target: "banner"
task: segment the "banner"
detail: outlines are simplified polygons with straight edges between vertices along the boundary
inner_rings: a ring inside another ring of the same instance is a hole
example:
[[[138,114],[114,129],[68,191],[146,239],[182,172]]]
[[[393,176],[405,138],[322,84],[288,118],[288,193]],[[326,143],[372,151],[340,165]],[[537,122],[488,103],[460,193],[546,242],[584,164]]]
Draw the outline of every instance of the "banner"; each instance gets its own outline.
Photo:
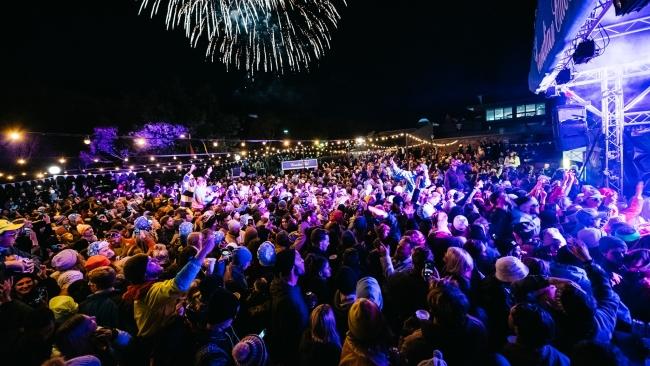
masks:
[[[538,0],[538,4],[536,14],[534,36],[532,57],[528,81],[530,90],[535,93],[546,75],[552,72],[557,65],[562,56],[562,52],[567,44],[571,43],[579,30],[595,7],[597,0]]]
[[[281,161],[281,167],[283,171],[289,170],[304,169],[318,169],[318,163],[317,159],[305,159],[307,160]]]

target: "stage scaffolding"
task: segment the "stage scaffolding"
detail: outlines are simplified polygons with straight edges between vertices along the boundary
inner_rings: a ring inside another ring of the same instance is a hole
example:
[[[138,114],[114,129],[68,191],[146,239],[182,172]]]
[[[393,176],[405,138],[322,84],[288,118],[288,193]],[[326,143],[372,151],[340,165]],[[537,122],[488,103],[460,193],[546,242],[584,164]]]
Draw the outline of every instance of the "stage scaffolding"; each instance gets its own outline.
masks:
[[[646,84],[645,88],[637,91],[625,87],[630,80],[650,80],[650,58],[623,64],[613,64],[603,67],[581,70],[575,70],[573,59],[573,51],[578,43],[589,38],[598,29],[598,36],[592,38],[598,42],[606,39],[601,35],[607,35],[607,41],[643,32],[650,32],[650,16],[641,16],[637,18],[605,25],[600,24],[606,12],[612,10],[612,1],[598,1],[595,7],[570,44],[563,52],[560,60],[552,72],[548,74],[540,85],[538,92],[545,92],[551,88],[563,93],[573,102],[584,106],[602,121],[602,132],[604,152],[603,160],[605,185],[623,194],[624,170],[624,140],[623,136],[625,128],[650,124],[650,110],[639,110],[635,107],[650,94],[650,85]],[[558,86],[555,79],[558,72],[567,68],[573,70],[571,81]],[[580,93],[584,90],[593,91],[596,87],[599,91],[600,101],[593,97],[593,93]],[[591,94],[591,98],[584,95]]]

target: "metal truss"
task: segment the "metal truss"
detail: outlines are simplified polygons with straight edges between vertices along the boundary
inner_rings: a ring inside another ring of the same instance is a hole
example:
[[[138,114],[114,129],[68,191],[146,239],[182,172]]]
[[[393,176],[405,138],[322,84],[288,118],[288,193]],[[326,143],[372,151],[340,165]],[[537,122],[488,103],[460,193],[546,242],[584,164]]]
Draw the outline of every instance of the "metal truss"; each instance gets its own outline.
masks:
[[[589,111],[601,118],[604,139],[604,172],[606,185],[622,194],[624,165],[623,156],[624,151],[623,136],[625,128],[643,125],[650,125],[650,110],[634,110],[636,105],[650,95],[650,86],[637,93],[629,95],[624,95],[623,86],[628,79],[642,77],[650,77],[650,59],[632,63],[581,71],[574,74],[574,79],[566,84],[559,86],[560,91],[564,92],[571,100],[586,107]],[[575,89],[600,87],[600,110],[590,101],[580,96]]]
[[[544,91],[550,87],[556,85],[555,79],[560,71],[566,68],[573,69],[574,64],[573,59],[573,53],[578,44],[587,39],[599,25],[605,15],[612,6],[614,2],[611,0],[599,0],[585,22],[578,31],[572,42],[565,47],[561,54],[560,60],[555,67],[549,74],[545,76],[537,90],[537,93]]]
[[[643,125],[650,125],[650,110],[635,110],[636,105],[650,95],[650,84],[641,92],[625,96],[623,90],[623,85],[632,78],[644,78],[650,81],[650,60],[642,60],[630,63],[610,66],[574,72],[571,81],[559,86],[555,80],[558,72],[566,68],[575,69],[573,54],[577,45],[590,37],[599,26],[603,31],[593,40],[602,41],[608,39],[622,38],[628,35],[650,30],[650,15],[605,26],[599,25],[603,18],[613,5],[612,0],[599,0],[585,22],[577,32],[572,42],[566,46],[556,67],[544,79],[540,84],[538,92],[545,91],[550,87],[555,86],[574,102],[585,106],[588,111],[601,118],[604,141],[604,172],[606,185],[622,194],[623,190],[624,155],[623,136],[625,128]],[[600,100],[592,102],[580,96],[576,91],[584,88],[600,88]],[[625,97],[631,98],[626,102]]]
[[[632,34],[645,31],[650,30],[650,16],[648,16],[623,22],[612,24],[606,26],[602,26],[602,30],[606,32],[607,36],[594,38],[595,41],[602,41],[608,39],[613,39],[626,36]]]

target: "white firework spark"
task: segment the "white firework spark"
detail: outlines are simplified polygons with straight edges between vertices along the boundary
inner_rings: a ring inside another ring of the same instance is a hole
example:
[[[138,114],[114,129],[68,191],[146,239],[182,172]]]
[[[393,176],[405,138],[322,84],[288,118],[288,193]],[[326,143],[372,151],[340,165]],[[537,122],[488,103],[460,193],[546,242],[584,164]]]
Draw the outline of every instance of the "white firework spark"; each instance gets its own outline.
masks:
[[[322,57],[331,46],[331,34],[336,28],[341,17],[333,0],[167,0],[166,23],[168,29],[182,27],[192,46],[197,48],[201,41],[207,43],[206,57],[223,62],[226,66],[244,70],[250,75],[260,71],[276,73],[283,73],[287,70],[297,72],[309,69],[310,64]],[[142,0],[140,14],[149,8],[152,17],[157,14],[163,0]],[[342,6],[346,6],[345,0],[339,0]]]

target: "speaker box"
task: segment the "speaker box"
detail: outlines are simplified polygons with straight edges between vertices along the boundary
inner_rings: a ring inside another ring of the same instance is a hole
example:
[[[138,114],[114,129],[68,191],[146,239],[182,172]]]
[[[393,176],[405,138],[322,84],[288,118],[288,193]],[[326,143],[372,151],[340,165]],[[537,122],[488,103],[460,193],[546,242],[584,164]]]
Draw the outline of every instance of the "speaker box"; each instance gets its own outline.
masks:
[[[565,151],[587,146],[589,143],[586,118],[586,107],[579,105],[560,105],[554,108],[553,119],[553,128],[556,145],[559,150]]]

